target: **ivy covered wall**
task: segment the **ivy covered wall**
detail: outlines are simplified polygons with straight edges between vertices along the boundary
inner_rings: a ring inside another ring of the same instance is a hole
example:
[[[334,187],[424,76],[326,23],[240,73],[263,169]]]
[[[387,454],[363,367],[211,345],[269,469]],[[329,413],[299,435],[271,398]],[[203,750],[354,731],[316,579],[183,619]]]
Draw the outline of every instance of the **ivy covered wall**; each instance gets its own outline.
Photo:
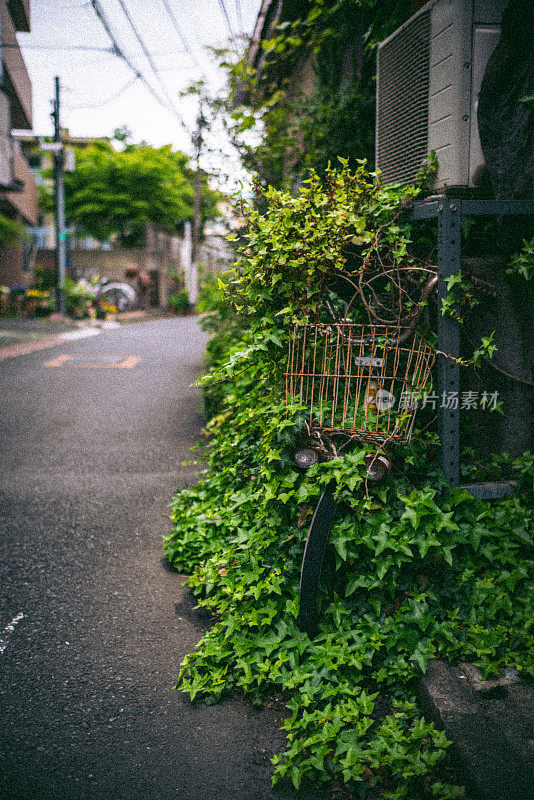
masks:
[[[338,156],[349,159],[350,166],[356,166],[357,159],[366,158],[371,166],[374,162],[376,46],[409,17],[417,5],[405,0],[285,0],[272,6],[241,64],[234,68],[234,85],[239,103],[233,114],[236,125],[233,131],[238,135],[256,123],[262,127],[261,142],[250,147],[242,146],[245,165],[258,174],[261,184],[291,187],[297,185],[304,172],[312,166],[321,174],[329,163],[335,163]]]

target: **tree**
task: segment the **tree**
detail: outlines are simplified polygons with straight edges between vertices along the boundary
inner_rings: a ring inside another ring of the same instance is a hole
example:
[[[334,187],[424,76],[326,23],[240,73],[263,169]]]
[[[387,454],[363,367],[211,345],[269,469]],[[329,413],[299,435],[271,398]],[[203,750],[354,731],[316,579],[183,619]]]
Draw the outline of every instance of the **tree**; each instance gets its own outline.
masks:
[[[0,213],[0,244],[16,244],[22,236],[27,236],[25,226],[15,219],[11,219],[5,215]]]
[[[151,223],[168,232],[176,232],[185,221],[193,218],[193,172],[188,166],[188,156],[181,152],[172,150],[170,145],[154,148],[143,142],[139,144],[127,144],[124,136],[120,141],[126,145],[120,152],[115,149],[111,141],[103,139],[85,148],[75,148],[76,168],[74,172],[65,174],[66,214],[68,221],[84,233],[105,242],[115,235],[121,244],[128,246],[139,246],[142,242],[143,223]],[[204,177],[203,186],[203,221],[217,217],[217,203],[222,197],[220,193],[211,189]],[[48,192],[43,203],[46,208],[53,202]]]

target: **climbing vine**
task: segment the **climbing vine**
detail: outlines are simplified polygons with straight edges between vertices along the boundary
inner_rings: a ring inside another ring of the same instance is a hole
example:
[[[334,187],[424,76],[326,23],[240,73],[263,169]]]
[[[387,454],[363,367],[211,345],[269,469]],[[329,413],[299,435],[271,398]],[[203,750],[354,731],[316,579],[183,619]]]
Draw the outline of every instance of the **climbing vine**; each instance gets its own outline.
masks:
[[[523,248],[512,256],[507,273],[508,277],[516,279],[519,278],[529,281],[534,278],[534,236],[532,239],[523,241]]]
[[[260,55],[261,68],[257,70],[247,62],[248,51],[240,61],[224,61],[229,72],[230,86],[229,107],[233,123],[230,127],[246,167],[257,174],[263,186],[292,187],[310,167],[320,173],[339,156],[346,157],[354,168],[358,158],[366,158],[370,164],[374,159],[374,139],[376,46],[410,16],[410,0],[359,0],[304,0],[284,8],[278,22],[262,41]],[[311,74],[313,87],[300,93],[294,89],[299,71]],[[260,138],[250,139],[250,130],[257,130]]]
[[[239,692],[257,704],[283,702],[287,750],[273,758],[273,783],[290,780],[296,788],[336,783],[357,799],[451,800],[466,796],[447,760],[448,739],[423,717],[415,689],[429,659],[470,660],[487,676],[510,666],[532,675],[532,633],[529,629],[534,457],[528,454],[514,462],[501,456],[498,469],[518,481],[518,493],[493,503],[475,499],[463,489],[448,490],[436,464],[437,440],[428,411],[420,414],[415,440],[393,452],[394,470],[388,481],[365,492],[365,445],[353,445],[343,457],[317,463],[306,472],[297,471],[292,456],[301,439],[306,411],[298,402],[286,407],[284,384],[287,328],[292,322],[331,318],[325,297],[336,312],[346,307],[346,277],[356,285],[364,275],[350,314],[365,321],[377,307],[367,280],[382,271],[380,297],[386,293],[391,271],[405,292],[402,309],[425,336],[425,317],[414,314],[428,283],[427,267],[409,254],[411,237],[399,211],[420,189],[383,186],[361,163],[354,172],[345,164],[341,170],[328,170],[325,184],[313,173],[295,195],[257,188],[263,212],[249,207],[236,268],[227,277],[220,299],[213,297],[206,323],[212,332],[210,373],[201,381],[213,404],[204,450],[207,469],[197,485],[176,493],[172,511],[173,533],[165,541],[166,556],[176,569],[190,573],[188,584],[199,604],[213,615],[211,628],[181,666],[177,689],[210,703]],[[299,573],[307,527],[321,492],[334,478],[339,506],[326,555],[320,598],[320,630],[312,640],[298,629]],[[485,475],[485,465],[465,467],[471,479]],[[410,266],[418,276],[413,284],[403,278]]]

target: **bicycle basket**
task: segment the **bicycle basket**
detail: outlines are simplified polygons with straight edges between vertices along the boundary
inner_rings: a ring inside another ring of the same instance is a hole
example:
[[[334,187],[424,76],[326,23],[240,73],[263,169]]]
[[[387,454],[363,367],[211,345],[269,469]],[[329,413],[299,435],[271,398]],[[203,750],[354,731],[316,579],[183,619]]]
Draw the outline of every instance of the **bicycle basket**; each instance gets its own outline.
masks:
[[[414,425],[417,400],[429,380],[435,357],[434,350],[408,328],[383,325],[366,325],[351,323],[321,324],[296,324],[290,332],[286,377],[286,400],[288,405],[296,400],[308,408],[310,428],[330,433],[346,433],[366,442],[380,445],[388,442],[402,444],[410,441]]]

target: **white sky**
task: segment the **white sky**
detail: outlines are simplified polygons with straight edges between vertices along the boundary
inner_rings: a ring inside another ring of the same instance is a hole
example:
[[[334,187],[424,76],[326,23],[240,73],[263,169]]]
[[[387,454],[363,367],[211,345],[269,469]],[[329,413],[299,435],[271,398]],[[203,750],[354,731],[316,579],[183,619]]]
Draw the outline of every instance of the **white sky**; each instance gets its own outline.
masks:
[[[72,135],[87,136],[111,135],[116,127],[126,125],[132,130],[134,141],[144,139],[156,147],[168,143],[191,154],[191,142],[175,117],[158,103],[139,80],[118,96],[111,100],[133,77],[133,73],[119,57],[110,53],[60,49],[67,45],[111,47],[110,40],[90,3],[85,0],[31,0],[31,33],[17,34],[33,86],[34,130],[39,136],[52,134],[51,101],[54,90],[54,76],[59,74],[62,86],[62,127],[68,127]],[[193,98],[179,99],[177,93],[201,77],[201,71],[184,48],[165,8],[164,0],[123,0],[157,67],[160,78],[190,130],[194,129],[196,106]],[[167,0],[214,92],[222,86],[223,78],[206,46],[220,47],[226,45],[230,35],[222,8],[226,7],[234,34],[251,35],[261,0]],[[161,97],[163,92],[121,8],[120,0],[99,0],[119,46]]]

